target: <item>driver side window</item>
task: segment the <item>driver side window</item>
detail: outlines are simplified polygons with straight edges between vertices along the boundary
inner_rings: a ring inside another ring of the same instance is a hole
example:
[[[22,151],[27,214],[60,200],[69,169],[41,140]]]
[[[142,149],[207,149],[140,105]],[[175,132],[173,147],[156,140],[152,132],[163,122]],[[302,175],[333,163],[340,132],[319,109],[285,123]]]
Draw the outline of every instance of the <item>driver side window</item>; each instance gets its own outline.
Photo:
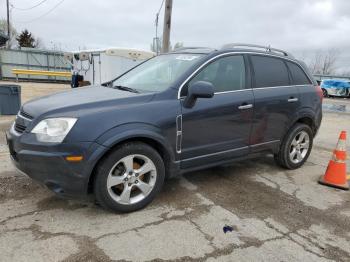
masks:
[[[227,56],[216,60],[212,62],[206,66],[186,84],[182,91],[182,96],[187,96],[187,89],[194,83],[198,81],[204,81],[212,83],[214,87],[214,92],[224,92],[238,90],[245,88],[245,69],[244,60],[243,56],[239,55],[232,56]]]

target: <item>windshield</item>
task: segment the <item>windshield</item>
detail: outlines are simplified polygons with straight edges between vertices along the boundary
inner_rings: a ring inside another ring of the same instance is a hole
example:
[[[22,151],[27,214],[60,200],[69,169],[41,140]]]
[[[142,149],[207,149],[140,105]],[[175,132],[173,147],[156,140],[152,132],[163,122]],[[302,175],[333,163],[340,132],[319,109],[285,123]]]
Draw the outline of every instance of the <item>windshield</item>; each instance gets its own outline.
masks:
[[[182,74],[191,66],[197,62],[199,58],[204,55],[198,54],[169,54],[167,55],[161,55],[151,59],[138,66],[129,72],[114,81],[113,82],[113,87],[117,87],[119,86],[131,88],[139,92],[157,92],[162,91],[170,87],[178,77]]]

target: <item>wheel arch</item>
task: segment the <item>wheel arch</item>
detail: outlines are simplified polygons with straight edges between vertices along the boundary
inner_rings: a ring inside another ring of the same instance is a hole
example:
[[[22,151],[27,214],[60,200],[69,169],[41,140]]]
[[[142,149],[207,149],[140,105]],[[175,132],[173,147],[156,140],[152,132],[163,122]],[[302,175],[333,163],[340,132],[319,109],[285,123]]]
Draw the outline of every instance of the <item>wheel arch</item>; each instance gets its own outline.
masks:
[[[289,129],[294,126],[294,125],[298,123],[302,123],[308,125],[311,129],[314,136],[317,132],[317,126],[315,120],[315,115],[309,112],[303,112],[305,113],[298,114],[298,115],[292,123],[289,128]]]
[[[298,123],[302,123],[307,125],[311,128],[314,133],[316,132],[315,124],[314,120],[311,117],[305,116],[300,118],[295,122]]]
[[[88,181],[88,193],[93,193],[93,186],[96,176],[96,171],[99,164],[113,151],[122,144],[130,142],[141,142],[146,144],[152,147],[159,153],[162,158],[164,162],[166,173],[166,177],[172,177],[175,170],[176,170],[175,161],[175,157],[172,148],[168,142],[158,133],[143,129],[131,129],[127,132],[119,133],[120,129],[116,129],[114,135],[105,140],[103,143],[101,139],[98,142],[106,146],[106,150],[99,156],[93,167],[90,175]]]

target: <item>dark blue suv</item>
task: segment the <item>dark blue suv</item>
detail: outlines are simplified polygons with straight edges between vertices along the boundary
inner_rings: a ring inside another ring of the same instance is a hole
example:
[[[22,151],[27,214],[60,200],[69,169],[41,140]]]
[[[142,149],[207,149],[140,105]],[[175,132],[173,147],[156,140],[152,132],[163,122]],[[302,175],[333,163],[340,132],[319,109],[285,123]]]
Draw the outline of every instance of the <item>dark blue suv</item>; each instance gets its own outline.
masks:
[[[294,169],[303,165],[310,153],[313,141],[321,122],[322,91],[303,63],[295,59],[285,51],[253,45],[231,44],[219,50],[204,48],[185,48],[152,58],[102,86],[94,86],[43,97],[24,104],[7,136],[11,157],[16,167],[32,178],[43,183],[57,194],[72,196],[94,194],[97,201],[106,208],[120,212],[134,211],[147,205],[161,189],[166,178],[185,172],[209,167],[264,154],[273,154],[277,163],[286,169]]]

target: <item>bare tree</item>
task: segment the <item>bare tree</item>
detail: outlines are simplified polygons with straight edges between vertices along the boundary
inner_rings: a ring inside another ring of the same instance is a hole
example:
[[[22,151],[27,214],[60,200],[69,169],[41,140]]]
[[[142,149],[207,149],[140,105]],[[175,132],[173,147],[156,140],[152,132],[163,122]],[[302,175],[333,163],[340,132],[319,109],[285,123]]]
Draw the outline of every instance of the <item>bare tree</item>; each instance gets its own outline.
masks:
[[[150,47],[151,51],[157,54],[160,53],[161,49],[162,51],[162,39],[160,38],[156,38],[158,39],[154,39],[153,43],[151,43]]]
[[[334,74],[336,68],[339,55],[339,51],[336,49],[330,49],[326,51],[319,51],[315,52],[314,57],[313,57],[308,65],[310,70],[313,74],[318,74],[327,75]]]
[[[35,40],[35,45],[37,49],[44,49],[46,48],[43,40],[41,39],[43,38],[37,37]]]
[[[10,47],[8,48],[16,48],[17,46],[17,42],[16,38],[18,35],[16,29],[10,23],[10,29],[11,34],[8,46]],[[4,19],[0,19],[0,31],[7,33],[7,21]]]
[[[350,70],[344,70],[338,75],[340,76],[349,77],[350,75]]]
[[[183,42],[176,42],[174,46],[173,50],[177,50],[176,49],[184,47],[184,46]]]

